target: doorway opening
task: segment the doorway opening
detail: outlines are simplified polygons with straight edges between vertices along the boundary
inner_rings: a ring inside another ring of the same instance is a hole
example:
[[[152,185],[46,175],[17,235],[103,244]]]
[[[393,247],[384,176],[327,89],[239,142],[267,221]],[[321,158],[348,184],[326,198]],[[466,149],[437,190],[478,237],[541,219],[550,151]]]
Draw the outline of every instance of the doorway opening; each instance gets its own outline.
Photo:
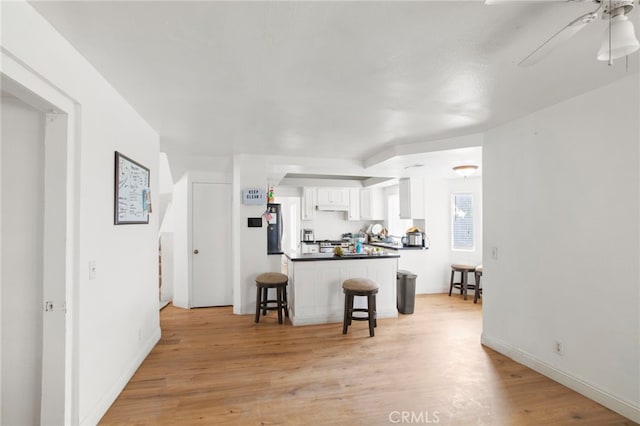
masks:
[[[0,370],[2,414],[0,424],[72,424],[72,408],[76,406],[72,392],[76,368],[72,362],[74,328],[67,311],[73,300],[73,235],[69,220],[74,199],[69,179],[73,155],[68,155],[72,143],[74,103],[58,94],[54,98],[62,100],[63,109],[36,94],[38,90],[32,90],[1,73],[2,91],[2,134],[0,146],[0,202],[2,206],[0,218],[0,284],[2,295],[0,310],[1,365]]]

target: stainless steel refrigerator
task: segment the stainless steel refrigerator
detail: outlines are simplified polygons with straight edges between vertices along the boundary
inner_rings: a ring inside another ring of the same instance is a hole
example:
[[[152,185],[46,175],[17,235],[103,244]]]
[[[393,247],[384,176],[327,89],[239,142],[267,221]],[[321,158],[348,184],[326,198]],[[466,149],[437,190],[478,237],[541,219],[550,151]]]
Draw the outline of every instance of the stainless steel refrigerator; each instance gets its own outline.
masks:
[[[267,206],[267,211],[270,215],[270,219],[268,219],[267,232],[268,254],[282,254],[282,240],[283,228],[281,206],[280,204],[268,203]]]

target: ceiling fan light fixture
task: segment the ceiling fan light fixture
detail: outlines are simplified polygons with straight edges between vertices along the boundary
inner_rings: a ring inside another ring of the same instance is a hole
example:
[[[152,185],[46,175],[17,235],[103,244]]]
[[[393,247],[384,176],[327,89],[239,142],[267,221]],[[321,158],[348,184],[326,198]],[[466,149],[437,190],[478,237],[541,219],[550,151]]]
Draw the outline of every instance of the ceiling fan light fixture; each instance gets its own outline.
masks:
[[[604,35],[600,49],[597,55],[597,59],[601,61],[607,61],[617,59],[628,55],[634,52],[640,48],[640,43],[636,37],[634,27],[632,23],[625,14],[620,14],[611,18],[611,28],[605,30]],[[609,35],[611,38],[611,43],[609,43]]]
[[[475,165],[461,165],[459,166],[453,167],[453,170],[459,175],[466,178],[467,177],[475,173],[479,166]]]

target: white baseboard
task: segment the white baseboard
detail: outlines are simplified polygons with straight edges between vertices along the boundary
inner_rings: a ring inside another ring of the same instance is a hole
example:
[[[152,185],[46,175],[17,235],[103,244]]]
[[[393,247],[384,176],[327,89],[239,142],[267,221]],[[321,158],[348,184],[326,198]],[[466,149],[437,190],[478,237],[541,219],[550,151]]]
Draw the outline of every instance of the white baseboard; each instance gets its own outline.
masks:
[[[134,374],[151,351],[160,339],[161,335],[161,331],[159,326],[141,348],[137,355],[130,365],[113,385],[111,389],[94,408],[93,410],[80,421],[80,425],[97,425],[100,420],[115,401]]]
[[[502,354],[567,387],[639,424],[640,422],[640,406],[623,400],[578,378],[564,372],[538,359],[530,354],[498,340],[488,337],[483,333],[481,337],[481,343],[486,346]]]

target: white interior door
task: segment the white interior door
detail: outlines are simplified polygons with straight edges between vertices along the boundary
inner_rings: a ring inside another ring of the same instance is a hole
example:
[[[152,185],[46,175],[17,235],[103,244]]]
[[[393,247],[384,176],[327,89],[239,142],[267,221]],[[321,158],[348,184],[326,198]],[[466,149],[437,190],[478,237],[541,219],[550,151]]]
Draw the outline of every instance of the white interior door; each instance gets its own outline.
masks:
[[[190,307],[224,306],[233,304],[231,272],[231,184],[204,183],[193,183],[192,190],[192,277]]]

